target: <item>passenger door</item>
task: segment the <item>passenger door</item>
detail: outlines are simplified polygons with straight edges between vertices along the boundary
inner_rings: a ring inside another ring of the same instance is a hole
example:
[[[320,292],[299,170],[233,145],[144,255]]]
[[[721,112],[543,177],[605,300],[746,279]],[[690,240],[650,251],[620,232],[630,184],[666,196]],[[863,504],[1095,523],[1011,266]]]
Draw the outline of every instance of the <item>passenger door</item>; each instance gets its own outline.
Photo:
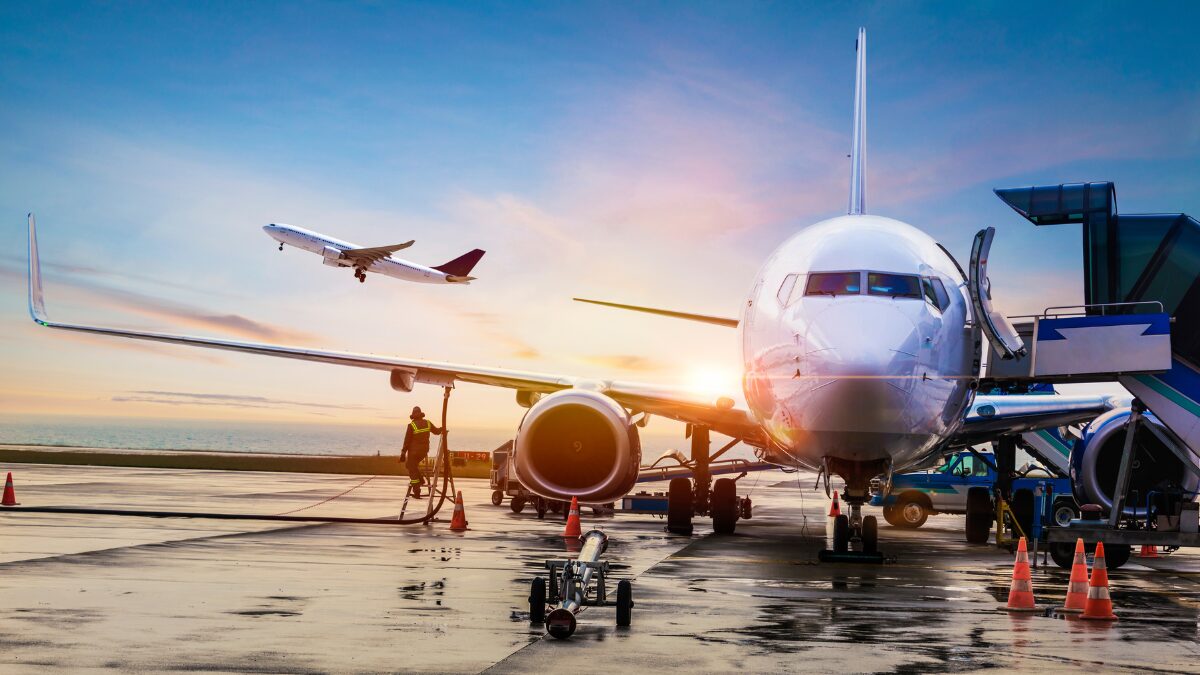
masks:
[[[1007,359],[1022,358],[1026,353],[1025,344],[1012,324],[1000,313],[992,307],[990,281],[987,276],[987,266],[988,256],[995,232],[994,228],[989,227],[978,232],[973,243],[969,267],[968,289],[971,297],[973,308],[982,330],[1002,358]]]

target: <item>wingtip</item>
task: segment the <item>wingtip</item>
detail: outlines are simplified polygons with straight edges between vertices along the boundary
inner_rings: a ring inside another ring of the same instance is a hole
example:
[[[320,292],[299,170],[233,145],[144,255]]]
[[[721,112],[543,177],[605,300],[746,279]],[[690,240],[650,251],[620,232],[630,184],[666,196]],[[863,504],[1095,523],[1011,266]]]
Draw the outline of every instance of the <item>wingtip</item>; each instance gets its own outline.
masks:
[[[31,317],[35,322],[44,325],[48,325],[44,305],[39,257],[38,252],[36,234],[36,220],[34,215],[31,211],[27,216],[29,231],[29,309]]]

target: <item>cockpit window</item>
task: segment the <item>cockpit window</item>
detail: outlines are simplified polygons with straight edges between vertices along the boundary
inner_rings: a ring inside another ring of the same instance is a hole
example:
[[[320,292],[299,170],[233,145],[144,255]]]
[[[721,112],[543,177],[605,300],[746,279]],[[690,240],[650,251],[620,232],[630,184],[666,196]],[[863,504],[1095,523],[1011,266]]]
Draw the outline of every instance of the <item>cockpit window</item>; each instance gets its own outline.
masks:
[[[794,291],[799,275],[795,274],[788,274],[784,279],[777,293],[777,298],[781,305],[785,307],[789,306],[794,299],[793,296],[796,295]]]
[[[877,295],[921,299],[922,295],[920,285],[920,278],[915,275],[910,275],[874,272],[869,272],[868,277],[868,294]]]
[[[928,278],[922,278],[922,283],[925,299],[940,311],[943,312],[950,306],[950,300],[944,285],[940,279],[936,277],[930,277]]]
[[[860,272],[849,272],[814,273],[809,275],[804,294],[810,296],[817,295],[856,295],[860,293],[861,283]]]

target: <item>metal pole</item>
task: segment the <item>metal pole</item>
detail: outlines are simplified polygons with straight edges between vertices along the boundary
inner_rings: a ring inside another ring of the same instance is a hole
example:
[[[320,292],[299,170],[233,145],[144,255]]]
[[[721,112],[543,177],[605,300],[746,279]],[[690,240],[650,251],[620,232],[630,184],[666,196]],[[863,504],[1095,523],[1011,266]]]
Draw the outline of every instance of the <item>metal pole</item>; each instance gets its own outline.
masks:
[[[1135,399],[1132,405],[1124,442],[1123,452],[1116,485],[1112,499],[1112,507],[1109,519],[1109,527],[1115,529],[1119,522],[1123,512],[1129,483],[1134,451],[1133,445],[1137,427],[1141,417],[1142,405],[1140,401]]]
[[[695,513],[708,514],[711,481],[710,465],[710,436],[708,427],[698,426],[693,426],[691,440],[691,457],[694,466],[693,470],[695,503]]]
[[[597,563],[607,547],[608,539],[604,533],[598,530],[591,530],[580,537],[583,546],[575,560],[570,561],[563,566],[560,587],[561,604],[546,617],[547,630],[553,637],[564,639],[572,635],[576,627],[575,615],[583,605],[587,589],[596,569],[600,567]]]

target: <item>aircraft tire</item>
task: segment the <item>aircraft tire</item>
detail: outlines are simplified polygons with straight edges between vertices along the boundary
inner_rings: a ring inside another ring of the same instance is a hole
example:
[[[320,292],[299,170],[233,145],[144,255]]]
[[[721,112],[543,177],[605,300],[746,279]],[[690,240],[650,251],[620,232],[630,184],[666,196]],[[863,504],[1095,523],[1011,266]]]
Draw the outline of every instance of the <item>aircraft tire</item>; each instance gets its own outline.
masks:
[[[833,533],[833,544],[835,553],[843,553],[848,552],[850,535],[848,515],[841,514],[835,517]]]
[[[634,604],[632,596],[632,586],[630,580],[620,580],[617,586],[616,611],[616,625],[620,627],[627,627],[631,625],[632,611]]]
[[[994,508],[989,490],[982,487],[973,487],[968,490],[966,509],[966,521],[965,530],[966,542],[974,544],[986,544],[990,535],[992,523],[994,516]]]
[[[878,550],[878,524],[875,516],[864,516],[862,524],[862,547],[863,553],[876,553]]]
[[[511,499],[510,504],[510,508],[513,513],[520,513],[524,510],[527,500],[525,496],[518,494]]]
[[[691,535],[693,528],[692,524],[693,510],[693,498],[691,482],[688,478],[674,478],[669,482],[668,499],[667,530],[672,533]]]
[[[718,534],[731,534],[735,531],[738,514],[738,502],[736,494],[736,484],[734,480],[726,478],[715,480],[712,493],[712,500],[710,507],[713,523],[714,532]]]

